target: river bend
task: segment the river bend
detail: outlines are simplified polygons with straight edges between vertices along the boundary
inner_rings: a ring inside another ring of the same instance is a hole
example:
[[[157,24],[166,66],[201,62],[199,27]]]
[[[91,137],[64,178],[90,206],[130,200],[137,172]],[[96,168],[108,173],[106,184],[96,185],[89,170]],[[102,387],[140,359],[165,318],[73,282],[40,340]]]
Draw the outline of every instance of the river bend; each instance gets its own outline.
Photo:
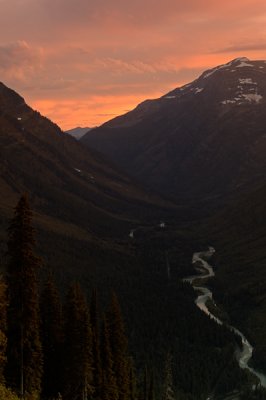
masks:
[[[199,308],[219,325],[225,325],[229,329],[234,331],[241,339],[242,345],[242,349],[237,349],[236,353],[236,357],[239,364],[240,368],[248,370],[259,379],[261,386],[266,387],[266,376],[248,365],[253,353],[253,348],[243,333],[236,328],[230,325],[224,323],[210,312],[206,304],[209,299],[210,299],[214,302],[211,290],[206,285],[206,279],[213,278],[215,275],[213,268],[206,260],[209,260],[216,250],[212,246],[207,251],[194,253],[192,258],[192,262],[198,274],[183,279],[183,281],[188,282],[193,286],[194,290],[198,292],[199,294],[195,301],[195,303]]]

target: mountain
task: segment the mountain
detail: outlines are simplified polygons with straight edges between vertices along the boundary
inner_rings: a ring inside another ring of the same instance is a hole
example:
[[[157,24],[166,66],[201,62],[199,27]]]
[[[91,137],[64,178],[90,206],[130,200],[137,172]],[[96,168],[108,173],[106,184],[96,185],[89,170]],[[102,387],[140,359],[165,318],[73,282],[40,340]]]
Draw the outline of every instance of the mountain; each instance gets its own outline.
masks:
[[[244,185],[263,180],[266,169],[266,138],[265,134],[266,120],[265,108],[266,104],[266,61],[251,61],[246,58],[238,58],[225,64],[206,71],[196,80],[182,87],[175,89],[158,99],[144,101],[131,112],[116,118],[89,132],[82,138],[82,142],[103,153],[122,167],[128,173],[147,185],[165,194],[177,197],[198,198],[224,195],[238,189]]]
[[[116,262],[119,266],[119,259],[128,258],[128,249],[114,241],[121,240],[128,241],[128,236],[132,228],[147,223],[149,219],[157,221],[169,214],[169,209],[175,210],[176,207],[138,186],[134,182],[96,152],[89,150],[69,135],[63,133],[58,126],[29,107],[21,96],[0,82],[0,237],[5,244],[8,220],[22,192],[28,191],[32,207],[35,212],[34,220],[39,234],[39,245],[47,263],[62,268],[65,280],[67,275],[77,275],[81,271],[86,272],[88,259],[95,260],[91,263],[100,270],[99,264]]]
[[[82,137],[89,131],[92,129],[88,127],[77,127],[66,131],[66,133],[67,133],[72,136],[78,140]]]
[[[193,274],[191,263],[191,254],[209,241],[208,233],[201,231],[203,224],[197,225],[198,220],[186,222],[198,213],[195,205],[178,207],[140,186],[97,152],[86,147],[60,130],[58,126],[31,109],[20,96],[0,82],[0,243],[1,269],[5,265],[6,229],[14,207],[23,191],[28,191],[32,208],[34,225],[37,231],[38,252],[43,258],[43,263],[53,270],[62,293],[71,280],[80,281],[88,296],[93,288],[98,288],[101,304],[107,304],[111,289],[117,292],[122,306],[129,338],[130,349],[135,359],[140,385],[146,370],[154,373],[156,398],[160,398],[164,383],[162,372],[166,354],[173,354],[172,365],[175,390],[178,398],[196,400],[218,393],[232,392],[240,381],[246,383],[246,378],[234,360],[235,340],[230,332],[218,325],[195,307],[194,300],[195,294],[190,286],[181,282],[179,278]],[[218,233],[210,230],[218,245],[223,239],[218,240]],[[223,217],[217,216],[217,229],[221,219],[226,226]],[[230,370],[230,374],[224,374],[225,367]],[[133,238],[129,237],[129,232],[133,233]],[[43,267],[41,275],[46,273]]]
[[[227,344],[234,338],[214,324],[195,307],[193,290],[179,281],[180,275],[191,273],[191,261],[192,245],[186,236],[192,235],[187,225],[184,233],[180,223],[187,218],[183,207],[179,207],[138,186],[122,172],[94,151],[88,149],[70,136],[62,132],[58,126],[31,109],[20,95],[0,83],[0,243],[1,273],[6,263],[6,246],[8,221],[13,214],[13,210],[22,192],[28,190],[37,240],[37,252],[42,258],[44,266],[40,273],[43,278],[47,273],[47,268],[52,269],[62,295],[71,281],[79,281],[89,298],[94,287],[98,289],[100,305],[108,304],[111,290],[115,290],[120,300],[127,329],[131,353],[136,361],[136,368],[141,383],[145,368],[155,373],[156,379],[155,392],[160,393],[163,387],[162,368],[166,352],[177,355],[175,383],[177,390],[185,393],[183,398],[198,399],[198,382],[205,398],[211,389],[211,382],[221,369],[227,356]],[[207,343],[202,340],[200,333],[206,325]],[[204,379],[202,370],[197,367],[205,362]],[[188,354],[193,354],[193,366]],[[211,368],[211,379],[207,379]],[[187,376],[188,365],[191,373]],[[179,227],[176,233],[175,223]],[[203,345],[205,351],[199,351]],[[133,238],[128,235],[133,232]]]

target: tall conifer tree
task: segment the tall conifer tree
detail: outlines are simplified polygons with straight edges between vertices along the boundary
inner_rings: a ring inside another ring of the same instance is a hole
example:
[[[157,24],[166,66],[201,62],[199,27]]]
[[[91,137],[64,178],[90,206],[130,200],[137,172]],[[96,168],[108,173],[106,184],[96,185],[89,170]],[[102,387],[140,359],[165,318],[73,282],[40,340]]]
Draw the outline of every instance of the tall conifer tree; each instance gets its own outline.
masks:
[[[44,285],[41,297],[41,334],[44,360],[43,369],[42,392],[45,397],[51,397],[55,398],[56,395],[62,391],[63,375],[63,364],[62,360],[63,340],[63,331],[62,308],[59,293],[54,281],[52,274],[50,273]]]
[[[162,400],[175,400],[175,397],[173,389],[173,383],[172,364],[172,359],[170,353],[168,352],[166,356],[165,366],[164,375],[163,392],[162,396]]]
[[[146,400],[148,400],[149,387],[148,382],[148,375],[147,366],[145,366],[143,380],[143,387],[141,399]]]
[[[99,321],[99,311],[98,298],[98,294],[96,289],[94,289],[91,297],[90,308],[90,314],[92,333],[92,361],[93,377],[94,389],[95,387],[94,398],[95,400],[99,400],[101,398],[102,382],[101,354],[100,353],[100,344]]]
[[[37,272],[40,266],[40,259],[34,254],[35,238],[35,234],[32,224],[32,214],[29,204],[28,197],[25,193],[20,199],[15,209],[15,213],[8,230],[8,253],[9,261],[7,267],[7,277],[8,301],[9,305],[7,314],[8,330],[8,337],[7,356],[8,360],[6,372],[7,381],[10,386],[25,399],[38,398],[41,390],[42,362],[42,351],[40,339],[39,303],[37,279]]]
[[[127,338],[125,332],[124,323],[122,317],[119,303],[116,295],[113,293],[112,295],[110,308],[108,314],[108,322],[110,334],[110,340],[113,359],[113,367],[117,382],[118,389],[119,393],[119,400],[128,400],[130,397],[130,362],[128,352],[128,347]]]
[[[148,400],[155,400],[154,385],[154,375],[152,371],[150,378],[149,387],[148,396]]]
[[[135,370],[133,366],[133,360],[131,360],[129,366],[129,392],[130,394],[129,399],[132,400],[136,400],[137,396],[137,386]]]
[[[102,372],[102,376],[101,399],[104,400],[118,400],[118,389],[115,374],[114,376],[113,363],[112,354],[110,344],[110,336],[108,328],[105,317],[103,319],[102,331],[101,344],[101,350]]]
[[[70,288],[67,295],[65,310],[65,363],[64,396],[63,398],[67,400],[87,400],[92,398],[93,389],[92,378],[91,340],[91,329],[89,319],[89,313],[85,297],[78,284],[74,284]]]

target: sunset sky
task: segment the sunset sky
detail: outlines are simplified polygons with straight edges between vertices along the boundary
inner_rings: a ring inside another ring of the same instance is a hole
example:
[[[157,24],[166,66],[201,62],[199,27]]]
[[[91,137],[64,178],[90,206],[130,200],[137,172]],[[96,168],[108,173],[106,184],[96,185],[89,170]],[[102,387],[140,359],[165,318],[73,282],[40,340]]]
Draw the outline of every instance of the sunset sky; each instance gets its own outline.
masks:
[[[29,105],[54,121],[63,129],[68,129],[78,126],[95,126],[133,108],[140,102],[148,98],[156,98],[177,87],[194,79],[204,70],[237,57],[245,56],[251,59],[266,59],[266,0],[162,0],[0,0],[0,81],[20,93]]]

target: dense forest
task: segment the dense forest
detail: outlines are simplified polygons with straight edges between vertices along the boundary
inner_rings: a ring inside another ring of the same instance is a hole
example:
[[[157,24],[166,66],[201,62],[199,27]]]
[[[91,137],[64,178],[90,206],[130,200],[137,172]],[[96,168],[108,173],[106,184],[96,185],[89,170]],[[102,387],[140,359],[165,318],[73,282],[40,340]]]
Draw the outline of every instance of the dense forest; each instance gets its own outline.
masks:
[[[40,399],[89,400],[198,400],[213,396],[218,399],[233,391],[241,393],[241,399],[266,399],[263,389],[249,390],[257,383],[246,371],[239,368],[234,356],[235,348],[240,345],[237,338],[224,327],[219,326],[196,308],[194,302],[196,294],[188,283],[179,278],[191,272],[189,258],[176,246],[174,238],[169,236],[167,241],[162,241],[158,232],[148,239],[142,232],[135,240],[135,256],[139,261],[139,269],[132,271],[125,268],[125,280],[111,285],[103,277],[101,286],[93,288],[85,282],[71,282],[65,288],[59,287],[57,277],[49,266],[36,253],[36,234],[28,197],[25,193],[19,200],[7,232],[7,260],[0,283],[0,399],[16,399],[35,400]],[[171,275],[165,271],[165,256],[170,267]]]

